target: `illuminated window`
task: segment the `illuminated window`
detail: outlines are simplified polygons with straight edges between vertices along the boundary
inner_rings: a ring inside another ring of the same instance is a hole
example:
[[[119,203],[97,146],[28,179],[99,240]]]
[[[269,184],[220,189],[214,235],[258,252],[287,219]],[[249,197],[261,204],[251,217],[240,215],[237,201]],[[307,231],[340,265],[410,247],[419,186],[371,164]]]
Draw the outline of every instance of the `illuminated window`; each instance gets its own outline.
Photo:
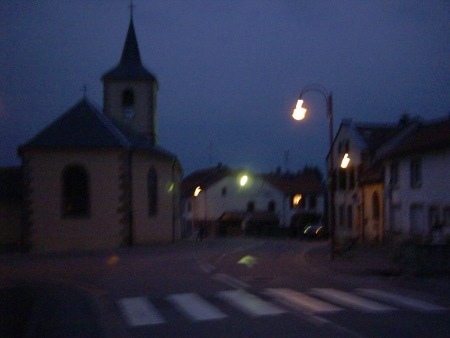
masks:
[[[83,167],[74,165],[65,168],[62,174],[62,213],[63,217],[88,217],[90,212],[89,180],[87,172]]]
[[[295,208],[301,207],[300,206],[302,202],[302,195],[300,194],[295,194],[292,199],[292,206]]]
[[[151,168],[148,173],[147,178],[147,183],[148,205],[148,212],[149,216],[151,216],[156,215],[157,211],[158,198],[157,176],[156,171],[152,168]]]

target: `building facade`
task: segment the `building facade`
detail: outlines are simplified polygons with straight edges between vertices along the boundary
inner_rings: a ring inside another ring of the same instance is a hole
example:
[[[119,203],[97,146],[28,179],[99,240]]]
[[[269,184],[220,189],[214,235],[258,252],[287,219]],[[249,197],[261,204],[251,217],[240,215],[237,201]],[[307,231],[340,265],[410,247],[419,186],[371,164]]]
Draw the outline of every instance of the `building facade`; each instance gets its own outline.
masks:
[[[219,222],[227,222],[239,225],[247,221],[261,224],[265,223],[282,228],[290,228],[293,215],[301,213],[313,213],[323,217],[324,211],[324,198],[325,193],[321,179],[314,174],[284,174],[280,173],[264,174],[256,174],[246,170],[234,170],[222,165],[213,168],[209,168],[197,171],[186,177],[183,181],[182,203],[183,207],[183,226],[186,237],[193,232],[199,224],[204,224],[209,228],[209,232],[215,232]]]
[[[133,21],[131,17],[120,61],[118,65],[103,75],[104,93],[104,110],[99,108],[85,97],[43,130],[19,148],[19,154],[22,158],[25,192],[24,196],[26,211],[25,228],[27,241],[32,250],[41,251],[112,248],[121,246],[173,241],[180,238],[180,205],[179,192],[182,170],[176,156],[158,145],[156,129],[156,94],[158,86],[157,80],[142,64]]]

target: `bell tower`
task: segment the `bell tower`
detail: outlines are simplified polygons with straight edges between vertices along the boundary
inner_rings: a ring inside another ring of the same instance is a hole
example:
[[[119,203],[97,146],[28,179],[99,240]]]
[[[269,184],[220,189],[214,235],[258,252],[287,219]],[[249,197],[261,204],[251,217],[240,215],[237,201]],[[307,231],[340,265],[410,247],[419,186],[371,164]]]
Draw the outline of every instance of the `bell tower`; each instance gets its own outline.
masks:
[[[156,110],[157,104],[157,93],[158,85],[156,77],[151,74],[142,64],[133,22],[132,9],[128,30],[119,64],[102,76],[104,88],[104,112],[114,123],[130,132],[140,136],[145,136],[153,144],[157,144],[157,128],[156,124],[157,116]]]

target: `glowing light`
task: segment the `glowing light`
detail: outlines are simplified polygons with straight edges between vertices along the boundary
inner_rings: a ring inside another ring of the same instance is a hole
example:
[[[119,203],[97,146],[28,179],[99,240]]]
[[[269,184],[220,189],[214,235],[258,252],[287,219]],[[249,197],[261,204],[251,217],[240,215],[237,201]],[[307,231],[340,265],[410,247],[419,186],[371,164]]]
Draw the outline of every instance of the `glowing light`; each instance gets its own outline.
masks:
[[[296,107],[293,112],[292,117],[296,120],[300,120],[304,119],[307,111],[308,110],[302,107],[303,102],[304,101],[299,99],[297,102]]]
[[[248,182],[248,177],[247,175],[243,175],[240,179],[239,183],[241,187],[242,186],[245,186]]]
[[[294,195],[294,196],[292,201],[294,206],[298,206],[299,205],[302,198],[302,195],[301,194],[298,194]]]
[[[201,191],[202,190],[200,186],[197,186],[194,192],[194,197],[197,197]]]
[[[350,163],[350,159],[348,153],[345,153],[345,154],[342,160],[340,165],[343,169],[347,168],[348,164]]]
[[[254,257],[250,255],[247,255],[240,259],[237,263],[240,264],[245,265],[250,268],[257,264],[257,259]]]

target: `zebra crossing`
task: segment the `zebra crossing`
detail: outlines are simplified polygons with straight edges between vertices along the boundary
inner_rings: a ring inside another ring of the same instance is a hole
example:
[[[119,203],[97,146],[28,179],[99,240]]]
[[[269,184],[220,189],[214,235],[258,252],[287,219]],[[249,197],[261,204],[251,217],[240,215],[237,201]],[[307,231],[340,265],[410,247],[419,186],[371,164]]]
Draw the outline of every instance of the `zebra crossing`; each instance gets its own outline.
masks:
[[[368,313],[380,313],[403,310],[423,312],[446,311],[447,308],[417,299],[376,289],[356,289],[352,291],[343,291],[331,288],[313,288],[302,292],[286,288],[269,288],[264,290],[258,295],[242,289],[236,289],[220,291],[215,294],[214,299],[203,297],[196,293],[189,293],[171,294],[164,298],[164,303],[172,307],[181,315],[191,321],[196,322],[216,320],[222,320],[231,317],[230,308],[251,317],[278,316],[289,312],[296,311],[311,315],[319,315],[332,314],[344,311],[356,311]],[[118,307],[124,319],[129,327],[160,325],[170,322],[172,318],[164,316],[147,296],[124,298],[117,301]]]

